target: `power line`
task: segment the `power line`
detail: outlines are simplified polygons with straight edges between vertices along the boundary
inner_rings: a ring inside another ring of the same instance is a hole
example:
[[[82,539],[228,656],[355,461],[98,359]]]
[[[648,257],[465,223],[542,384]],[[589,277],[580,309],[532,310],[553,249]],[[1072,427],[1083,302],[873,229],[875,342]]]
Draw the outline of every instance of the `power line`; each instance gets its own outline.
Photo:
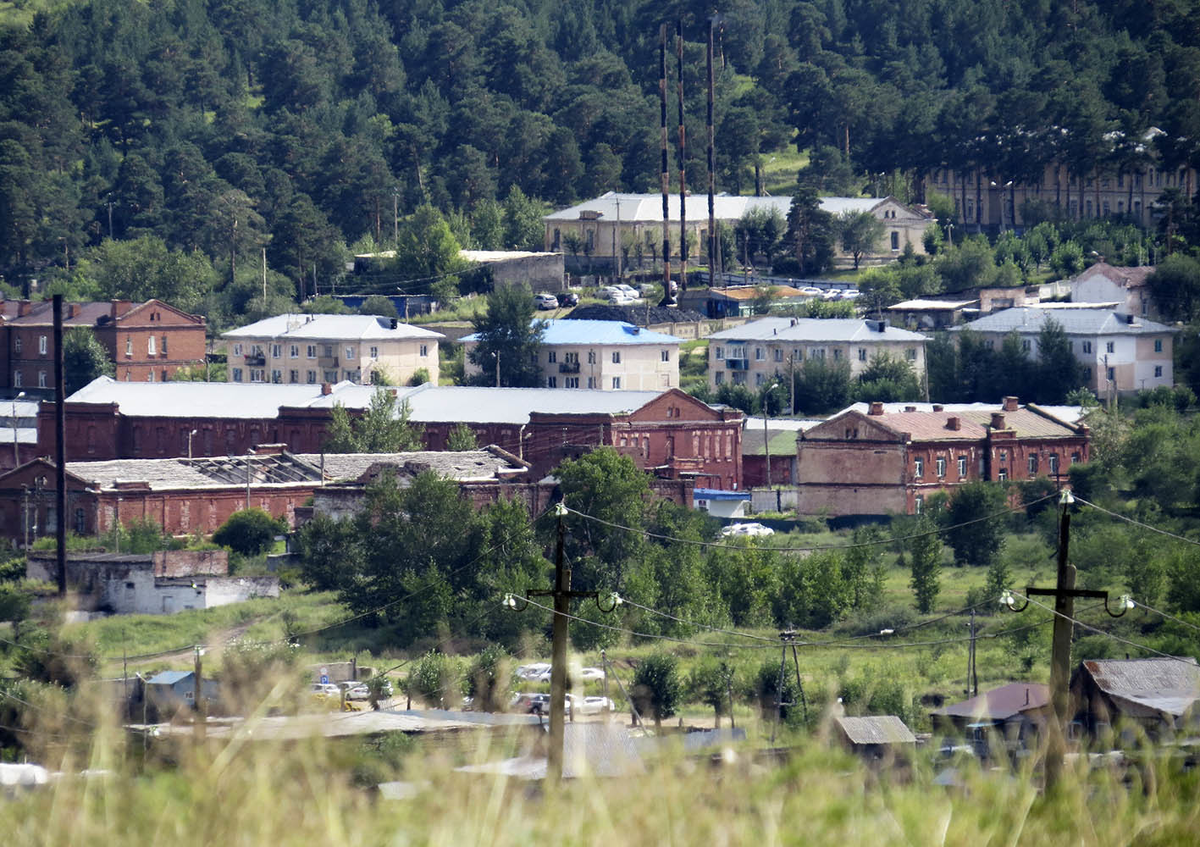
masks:
[[[1149,606],[1141,602],[1136,602],[1135,605],[1175,622],[1195,630],[1200,631],[1200,627],[1180,618]]]
[[[845,550],[876,546],[883,546],[933,535],[943,534],[959,528],[1011,514],[1041,502],[1059,496],[1056,492],[1016,507],[1009,507],[1001,511],[946,527],[941,527],[923,532],[871,541],[832,545],[815,545],[803,547],[765,547],[761,549],[780,552],[816,552],[830,550]],[[580,517],[603,525],[652,538],[707,548],[727,549],[737,551],[745,550],[745,547],[721,542],[711,542],[672,536],[644,529],[626,526],[584,513],[568,506],[567,511]]]
[[[711,631],[777,644],[779,640],[746,632],[723,628],[691,621],[640,604],[627,598],[618,596],[620,604],[631,606],[655,615],[687,625]]]
[[[1107,509],[1075,495],[1075,500],[1099,511],[1146,530],[1200,547],[1200,542],[1172,532],[1155,527],[1137,520]]]

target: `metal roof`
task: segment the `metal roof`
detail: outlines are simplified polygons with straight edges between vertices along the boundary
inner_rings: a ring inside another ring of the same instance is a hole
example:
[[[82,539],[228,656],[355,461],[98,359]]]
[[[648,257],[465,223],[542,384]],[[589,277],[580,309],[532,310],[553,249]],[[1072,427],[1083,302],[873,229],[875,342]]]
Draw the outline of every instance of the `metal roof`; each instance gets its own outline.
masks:
[[[712,340],[745,341],[790,341],[801,343],[824,341],[834,342],[869,341],[926,341],[925,335],[887,325],[882,332],[875,328],[879,323],[862,319],[832,318],[791,318],[765,317],[747,323],[741,326],[711,334],[706,337]]]
[[[1067,438],[1079,436],[1079,432],[1075,427],[1059,420],[1039,414],[1026,406],[1013,411],[1003,411],[1001,407],[990,407],[982,409],[944,409],[940,411],[900,411],[874,415],[860,409],[853,409],[873,421],[897,433],[907,433],[912,441],[982,441],[992,429],[992,414],[1000,411],[1004,416],[1004,430],[1012,430],[1020,438]],[[949,427],[950,418],[958,418],[960,427],[956,430]],[[844,412],[829,419],[826,423],[837,420],[849,412]],[[815,438],[821,436],[821,427],[814,427]]]
[[[1101,262],[1086,269],[1070,281],[1074,283],[1083,282],[1094,276],[1102,276],[1124,288],[1132,288],[1144,286],[1148,277],[1157,270],[1155,266],[1126,267],[1117,267]]]
[[[890,402],[883,404],[885,413],[901,412],[911,406],[920,412],[932,412],[934,405],[940,405],[944,411],[955,413],[970,412],[984,412],[1003,411],[1003,404],[995,403],[936,404],[921,402]],[[1084,416],[1083,406],[1051,405],[1039,405],[1034,406],[1058,420],[1068,424],[1075,424]],[[866,402],[856,402],[830,417],[835,417],[847,411],[857,411],[867,415],[870,404]],[[772,426],[776,426],[776,420],[772,418]],[[758,419],[760,427],[762,419]]]
[[[160,672],[160,673],[146,680],[146,684],[155,685],[163,685],[172,686],[192,676],[194,671],[187,671],[169,670]]]
[[[589,345],[604,346],[627,345],[679,345],[682,339],[667,334],[655,332],[622,321],[575,319],[541,321],[545,324],[541,341],[541,345]],[[473,333],[460,339],[465,343],[478,342],[478,334]]]
[[[796,447],[799,431],[795,430],[774,431],[770,431],[769,447],[771,456],[781,459],[787,459],[796,457]],[[755,428],[747,427],[742,434],[742,456],[763,456],[767,454],[764,448],[764,435],[761,427]]]
[[[955,311],[978,303],[978,300],[966,300],[952,301],[933,299],[922,299],[918,298],[899,302],[888,307],[888,311]]]
[[[527,468],[497,451],[485,449],[466,451],[417,451],[398,453],[364,454],[297,454],[296,458],[314,467],[323,467],[327,481],[356,480],[375,465],[388,465],[414,473],[432,471],[445,478],[461,482],[492,480],[525,473]]]
[[[101,490],[118,488],[122,484],[144,484],[154,491],[205,488],[217,488],[246,485],[248,479],[254,486],[273,485],[313,484],[321,482],[318,467],[285,453],[245,456],[150,459],[124,459],[65,463],[67,473]]]
[[[1097,687],[1109,695],[1121,710],[1136,715],[1163,713],[1174,716],[1181,716],[1193,706],[1200,697],[1200,668],[1193,657],[1155,658],[1117,660],[1087,660],[1081,663],[1081,668],[1090,675]]]
[[[544,221],[577,221],[583,215],[595,215],[606,221],[639,222],[662,222],[662,194],[640,194],[607,192],[601,196],[546,215]],[[717,219],[726,221],[740,219],[746,212],[757,209],[773,209],[786,217],[792,202],[792,196],[764,197],[718,194],[714,198],[714,214]],[[925,215],[901,204],[893,198],[821,197],[820,202],[821,209],[834,215],[855,211],[871,211],[881,204],[890,200],[907,209],[915,216]],[[706,193],[686,196],[686,211],[689,220],[708,221],[708,199]],[[680,200],[677,192],[668,195],[668,216],[671,221],[679,221]]]
[[[556,414],[617,414],[636,411],[663,393],[656,391],[615,391],[532,388],[497,388],[470,386],[434,386],[427,384],[418,388],[398,391],[398,398],[409,402],[411,419],[415,422],[433,422],[456,421],[475,423],[527,424],[531,411]],[[365,408],[375,389],[369,386],[348,385],[308,405],[315,407],[330,406],[341,403],[348,408]]]
[[[304,406],[321,395],[322,385],[280,384],[248,384],[228,382],[121,382],[103,375],[67,398],[68,403],[118,404],[122,415],[153,417],[206,417],[270,419],[276,417],[281,406],[293,407]],[[343,381],[334,388],[354,384]]]
[[[1016,307],[998,311],[958,327],[952,327],[949,331],[959,331],[965,327],[977,332],[1006,333],[1014,331],[1024,334],[1039,333],[1048,319],[1059,323],[1067,335],[1136,335],[1169,333],[1176,332],[1172,328],[1146,319],[1106,309],[1094,309],[1090,308],[1054,310],[1032,307]]]
[[[1041,709],[1050,703],[1049,687],[1041,683],[1014,682],[991,690],[972,698],[932,711],[932,715],[951,717],[959,717],[979,720],[984,719],[995,722],[1006,721],[1028,710]]]
[[[872,745],[906,743],[915,744],[916,739],[912,732],[897,716],[887,716],[851,717],[837,717],[837,723],[853,745]]]
[[[390,318],[365,315],[304,314],[284,314],[264,319],[225,333],[221,337],[228,339],[256,339],[353,340],[367,340],[444,339],[443,334],[399,321],[393,329]]]

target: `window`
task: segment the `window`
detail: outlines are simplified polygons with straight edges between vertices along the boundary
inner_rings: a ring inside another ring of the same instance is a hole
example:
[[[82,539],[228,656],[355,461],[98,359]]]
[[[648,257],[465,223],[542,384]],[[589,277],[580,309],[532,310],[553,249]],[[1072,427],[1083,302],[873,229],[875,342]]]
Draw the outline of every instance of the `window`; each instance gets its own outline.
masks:
[[[764,384],[765,380],[764,374],[760,373],[755,373],[755,383],[756,387],[760,387]]]
[[[273,369],[271,372],[271,383],[278,384],[282,383],[282,371],[278,369]]]
[[[571,389],[575,389],[579,388],[580,381],[578,377],[566,377],[564,380],[564,384],[566,388]]]
[[[369,357],[373,359],[378,358],[378,346],[371,346],[369,349]]]
[[[166,356],[168,351],[167,346],[167,341],[168,337],[165,335],[161,336],[160,351],[163,356]]]
[[[1154,342],[1154,353],[1163,353],[1163,344],[1162,339],[1156,339]]]
[[[47,387],[47,379],[45,371],[38,371],[38,387],[43,388]]]
[[[967,475],[967,456],[959,456],[957,460],[958,470],[958,474],[960,478],[965,478]]]
[[[1091,354],[1093,349],[1091,341],[1082,341],[1082,352],[1085,354]]]
[[[922,514],[923,504],[924,499],[923,495],[916,495],[914,501],[914,512],[918,515]]]
[[[39,352],[42,356],[47,354],[47,336],[42,334],[39,338]]]
[[[755,347],[755,361],[763,361],[765,357],[763,348],[759,347]]]
[[[1115,368],[1109,366],[1106,370],[1106,379],[1111,382],[1115,380]]]
[[[1031,339],[1022,339],[1021,344],[1022,351],[1028,353],[1031,349]]]
[[[858,360],[861,362],[867,362],[867,352],[866,348],[858,348]]]
[[[1008,477],[1007,470],[1002,468],[998,472],[997,477],[998,481],[1002,482],[1006,481]]]
[[[277,343],[271,345],[271,354],[272,358],[282,358],[282,345]]]
[[[1038,456],[1034,454],[1027,457],[1027,461],[1028,473],[1035,476],[1038,472],[1039,466]]]
[[[714,358],[719,359],[724,358],[723,351],[723,347],[717,346],[714,351]],[[591,354],[589,352],[589,363],[592,362]]]
[[[239,382],[239,383],[243,381],[243,371],[241,367],[236,367],[232,369],[232,381],[235,382]]]
[[[1107,341],[1106,344],[1106,352],[1111,354],[1115,352],[1115,341]]]
[[[663,349],[660,353],[660,360],[665,363],[670,361],[670,353],[668,349]]]
[[[1070,464],[1075,465],[1073,464],[1078,464],[1081,460],[1080,454],[1077,452],[1071,454],[1070,460]]]
[[[1048,462],[1049,472],[1053,475],[1057,475],[1059,470],[1059,459],[1057,454],[1051,454],[1048,458]]]
[[[289,348],[289,358],[294,359],[299,358],[299,345],[292,344]]]
[[[316,371],[312,370],[308,370],[306,373],[307,384],[316,384],[317,380],[317,375]]]
[[[428,345],[422,344],[419,349],[419,355],[422,357],[428,357]]]
[[[594,350],[589,350],[587,354],[587,364],[596,364],[596,354]],[[716,358],[721,358],[720,352],[721,348],[717,348]]]
[[[324,345],[324,357],[329,358],[333,358],[334,354],[334,347],[331,345]]]
[[[773,358],[775,362],[782,362],[783,358],[783,351],[779,348],[775,348],[773,351]]]
[[[922,458],[914,458],[914,478],[923,478],[923,473],[924,463]]]
[[[814,348],[810,350],[809,357],[811,359],[825,359],[825,348]]]
[[[595,382],[595,378],[590,376],[587,379],[587,389],[593,389],[596,387]]]
[[[18,370],[14,372],[14,387],[18,388],[22,387],[22,372]]]
[[[1161,378],[1163,375],[1163,368],[1161,365],[1157,365],[1154,370],[1154,374],[1155,378]]]
[[[557,388],[557,378],[554,376],[547,376],[546,387],[549,388]]]
[[[306,354],[307,358],[316,358],[316,345],[306,345]]]
[[[917,352],[916,348],[907,348],[905,352],[907,361],[915,361],[917,357]]]
[[[14,349],[16,354],[21,354],[22,350],[22,339],[19,335],[14,338]]]
[[[612,389],[617,390],[621,389],[621,377],[614,376],[612,379]]]
[[[557,359],[557,353],[554,349],[547,352],[547,363],[556,363]]]
[[[899,233],[895,231],[890,232],[891,250],[895,251],[899,251]]]
[[[724,383],[725,371],[716,371],[714,377],[714,382],[716,385],[720,385]]]
[[[617,364],[621,363],[621,356],[620,351],[613,351],[612,356],[612,363]]]
[[[946,473],[946,460],[943,456],[936,459],[936,474],[938,478],[944,477]]]
[[[345,358],[348,360],[353,360],[355,357],[355,348],[349,346],[345,348]]]
[[[331,371],[327,370],[323,372],[323,382],[336,383],[338,380],[338,372],[335,370]]]
[[[834,348],[832,351],[833,355],[833,359],[836,361],[841,359],[842,350],[838,348]]]
[[[289,383],[295,384],[299,383],[299,371],[294,369],[289,371]]]
[[[156,350],[156,337],[152,335],[148,337],[147,346],[147,352],[149,356],[155,356],[157,351]]]
[[[1092,378],[1092,368],[1084,368],[1083,373],[1083,378],[1085,382],[1090,382]]]
[[[127,358],[133,356],[133,343],[131,337],[126,337],[125,354]],[[44,335],[42,341],[39,345],[40,347],[44,347]],[[41,352],[45,353],[44,348]]]
[[[565,352],[564,355],[564,362],[568,364],[573,364],[577,365],[579,362],[579,356],[578,352]]]

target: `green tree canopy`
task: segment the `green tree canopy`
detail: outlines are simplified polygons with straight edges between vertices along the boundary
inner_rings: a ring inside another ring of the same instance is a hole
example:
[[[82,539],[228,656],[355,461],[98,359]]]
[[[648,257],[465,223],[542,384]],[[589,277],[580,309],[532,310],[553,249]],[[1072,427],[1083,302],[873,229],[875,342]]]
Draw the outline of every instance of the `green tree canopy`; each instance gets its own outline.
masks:
[[[70,327],[63,336],[63,368],[66,394],[69,396],[100,376],[112,376],[115,372],[115,367],[106,350],[96,337],[93,331],[86,327]]]
[[[470,351],[470,361],[482,369],[476,380],[477,384],[495,386],[499,382],[500,387],[535,387],[540,385],[540,369],[537,363],[537,356],[546,323],[535,319],[536,309],[532,293],[527,286],[501,286],[487,296],[487,313],[473,317],[472,322],[478,341]]]

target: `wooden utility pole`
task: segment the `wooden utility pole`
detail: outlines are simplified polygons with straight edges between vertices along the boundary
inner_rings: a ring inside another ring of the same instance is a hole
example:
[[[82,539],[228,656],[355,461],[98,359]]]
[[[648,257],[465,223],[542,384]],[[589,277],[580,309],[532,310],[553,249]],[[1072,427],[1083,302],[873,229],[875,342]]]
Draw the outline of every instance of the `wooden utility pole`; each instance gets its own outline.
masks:
[[[56,531],[57,589],[59,598],[65,598],[67,589],[66,545],[66,516],[65,388],[63,345],[63,295],[55,294],[52,301],[53,323],[55,393],[56,487]]]
[[[714,31],[717,19],[714,15],[708,22],[708,34],[706,59],[707,81],[707,115],[706,119],[707,139],[708,203],[708,241],[709,285],[715,288],[715,276],[718,260],[719,241],[717,236],[715,218],[715,141],[714,118]]]
[[[663,23],[660,28],[659,64],[660,78],[659,82],[660,96],[660,144],[661,148],[660,181],[663,220],[662,229],[663,278],[664,296],[661,305],[668,306],[672,299],[670,289],[671,285],[669,231],[669,172],[668,149],[667,109],[666,55],[667,39],[667,24]]]
[[[687,282],[688,249],[686,225],[686,149],[685,111],[683,77],[684,46],[681,20],[676,20],[678,128],[678,160],[680,211],[680,251],[681,255],[680,272],[680,292],[687,290]]]
[[[199,645],[194,646],[194,738],[197,743],[204,743],[206,736],[206,728],[207,710],[203,695],[203,683],[202,658],[205,650]]]

